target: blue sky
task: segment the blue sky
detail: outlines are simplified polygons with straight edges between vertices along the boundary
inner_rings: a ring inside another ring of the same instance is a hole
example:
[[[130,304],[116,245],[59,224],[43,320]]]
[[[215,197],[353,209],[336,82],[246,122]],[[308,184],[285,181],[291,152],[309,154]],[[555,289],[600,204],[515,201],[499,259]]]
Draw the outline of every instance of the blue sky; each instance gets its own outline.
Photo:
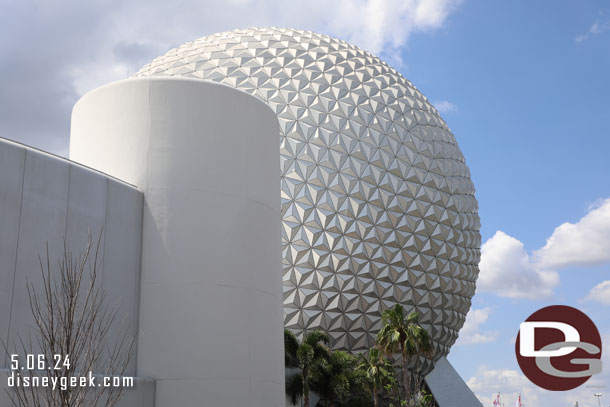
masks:
[[[604,337],[604,345],[610,350],[610,281],[610,242],[610,190],[610,3],[603,1],[391,0],[345,0],[329,3],[322,0],[275,2],[264,0],[152,1],[49,1],[3,0],[0,6],[0,135],[66,156],[71,106],[83,93],[110,81],[123,79],[156,56],[177,45],[214,32],[255,25],[273,25],[309,29],[346,39],[385,58],[418,87],[438,108],[453,131],[470,167],[480,208],[483,255],[479,284],[468,323],[448,357],[479,397],[489,406],[492,394],[501,391],[507,406],[514,402],[517,393],[522,392],[528,406],[572,405],[577,399],[581,406],[597,406],[592,394],[601,390],[604,404],[610,406],[610,359],[603,374],[590,380],[604,389],[582,387],[572,392],[550,393],[537,389],[522,377],[514,356],[513,343],[520,322],[541,307],[555,303],[576,306],[593,318]]]
[[[401,71],[432,101],[446,101],[443,115],[459,141],[471,170],[479,201],[483,243],[501,231],[520,241],[535,265],[534,252],[544,246],[557,227],[566,222],[576,223],[604,199],[610,197],[610,61],[610,4],[606,2],[552,2],[526,2],[464,1],[448,19],[443,27],[430,34],[413,36],[401,54],[406,66]],[[581,388],[567,393],[552,393],[534,389],[513,373],[520,373],[514,354],[514,340],[520,323],[537,309],[552,304],[571,304],[587,313],[606,337],[604,345],[610,347],[610,290],[604,291],[606,302],[585,300],[593,286],[610,279],[609,261],[587,252],[589,240],[563,243],[577,245],[580,254],[548,269],[557,271],[558,283],[552,292],[540,299],[518,298],[503,284],[511,281],[500,276],[494,280],[498,288],[479,289],[473,300],[473,310],[480,310],[476,330],[482,343],[462,344],[453,347],[449,359],[468,382],[475,387],[476,394],[489,400],[494,392],[508,393],[503,399],[509,405],[514,402],[516,392],[521,391],[532,400],[530,405],[572,405],[577,399],[581,405],[595,405],[594,392],[607,392],[605,404],[610,404],[610,374],[595,380],[605,383],[606,389]],[[602,208],[595,211],[602,238],[610,239],[606,210]],[[571,233],[565,239],[579,240],[578,233]],[[482,266],[481,274],[498,272]],[[507,264],[512,272],[519,272],[519,266]],[[557,246],[553,252],[571,250]]]
[[[552,9],[544,2],[465,1],[448,20],[443,28],[433,34],[414,36],[402,54],[407,66],[402,72],[433,101],[447,100],[456,105],[458,109],[442,114],[456,135],[471,169],[479,198],[483,237],[488,237],[498,229],[519,237],[527,246],[542,246],[554,227],[565,221],[578,219],[589,205],[610,193],[610,161],[607,157],[610,131],[610,100],[608,96],[610,85],[610,32],[602,32],[580,42],[575,41],[597,21],[610,25],[610,4],[587,2],[553,2]]]

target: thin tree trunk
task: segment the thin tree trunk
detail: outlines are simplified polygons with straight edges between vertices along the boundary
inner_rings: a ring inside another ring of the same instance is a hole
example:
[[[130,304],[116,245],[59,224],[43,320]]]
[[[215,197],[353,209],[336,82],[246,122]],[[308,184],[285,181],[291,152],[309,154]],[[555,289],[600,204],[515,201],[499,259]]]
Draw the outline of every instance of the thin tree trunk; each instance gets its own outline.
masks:
[[[406,349],[405,351],[404,346],[405,345],[401,346],[402,350],[401,355],[401,361],[403,373],[404,386],[406,387],[404,389],[405,393],[405,399],[408,400],[410,395],[410,389],[409,376],[407,368],[407,364]]]
[[[303,378],[303,406],[305,407],[309,407],[309,390],[307,374],[306,376],[304,373]],[[305,369],[304,372],[305,374]]]
[[[373,388],[373,395],[374,407],[378,407],[377,389],[376,385],[374,385]]]

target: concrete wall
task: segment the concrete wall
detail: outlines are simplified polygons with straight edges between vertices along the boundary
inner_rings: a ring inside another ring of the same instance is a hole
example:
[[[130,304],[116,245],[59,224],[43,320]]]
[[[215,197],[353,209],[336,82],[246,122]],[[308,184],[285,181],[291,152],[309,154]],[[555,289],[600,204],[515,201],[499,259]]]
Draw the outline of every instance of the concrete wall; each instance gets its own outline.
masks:
[[[156,378],[156,407],[225,406],[284,406],[283,332],[280,221],[279,129],[275,114],[263,103],[245,93],[223,85],[203,81],[171,78],[125,80],[102,87],[84,96],[73,108],[70,157],[136,185],[146,194],[144,207],[138,375]]]
[[[64,238],[75,255],[79,254],[86,245],[89,229],[96,241],[101,231],[104,231],[101,244],[101,282],[108,295],[108,302],[119,307],[118,317],[125,320],[132,336],[136,334],[138,322],[142,207],[144,197],[136,188],[85,167],[4,139],[0,139],[0,339],[14,349],[12,345],[19,335],[25,339],[32,333],[33,323],[25,281],[32,282],[37,289],[41,288],[41,272],[38,256],[46,257],[46,243],[48,243],[52,268],[56,268],[57,261],[62,257]],[[0,367],[7,367],[4,349],[0,347]],[[135,357],[128,370],[128,374],[135,374]]]

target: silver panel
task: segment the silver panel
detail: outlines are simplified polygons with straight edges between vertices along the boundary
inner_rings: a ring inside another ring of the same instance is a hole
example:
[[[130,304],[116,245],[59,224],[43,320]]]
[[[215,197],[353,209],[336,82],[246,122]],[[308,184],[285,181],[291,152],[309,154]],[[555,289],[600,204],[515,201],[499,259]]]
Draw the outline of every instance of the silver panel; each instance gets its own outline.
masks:
[[[445,357],[442,357],[436,362],[433,371],[426,376],[425,380],[439,407],[482,407],[481,403]]]

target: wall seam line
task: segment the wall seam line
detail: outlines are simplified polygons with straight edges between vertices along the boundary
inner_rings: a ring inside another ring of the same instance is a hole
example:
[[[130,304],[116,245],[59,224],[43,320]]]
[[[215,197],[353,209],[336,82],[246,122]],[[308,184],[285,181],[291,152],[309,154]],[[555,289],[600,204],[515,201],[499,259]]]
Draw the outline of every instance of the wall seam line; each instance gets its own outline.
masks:
[[[140,334],[140,320],[142,316],[142,308],[141,304],[142,298],[143,253],[144,245],[144,221],[145,209],[147,202],[148,189],[151,145],[151,140],[152,100],[151,96],[152,92],[152,83],[148,83],[148,118],[147,141],[146,170],[145,186],[138,186],[142,191],[142,213],[141,217],[142,221],[140,227],[141,231],[140,242],[140,251],[139,255],[140,259],[139,265],[140,271],[139,276],[138,299],[138,313],[136,337],[136,349],[134,353],[135,361],[135,369],[136,375],[141,374],[139,366]],[[158,390],[155,384],[155,403],[158,398]]]
[[[72,165],[68,165],[67,189],[66,213],[64,229],[64,238],[63,236],[64,244],[64,248],[66,247],[68,240],[67,235],[67,231],[69,219],[69,211],[70,193],[71,189],[70,187],[71,179]]]
[[[104,282],[106,274],[105,266],[106,250],[106,242],[107,230],[108,218],[109,196],[109,180],[110,179],[106,178],[105,183],[105,207],[104,222],[100,233],[104,233],[101,237],[103,238],[103,243],[101,263],[101,271],[102,273],[101,284],[103,290],[105,286]]]
[[[6,345],[8,351],[9,344],[12,321],[13,308],[16,280],[16,273],[18,260],[19,248],[20,235],[21,227],[21,221],[23,206],[23,200],[25,185],[25,179],[26,165],[28,156],[28,152],[26,149],[24,152],[24,158],[22,176],[21,188],[21,192],[18,223],[17,234],[17,241],[16,245],[14,266],[10,305],[8,327],[6,335]],[[6,365],[8,354],[5,354],[4,366]]]
[[[145,204],[146,202],[146,198],[148,194],[149,184],[149,179],[150,159],[152,136],[151,132],[152,122],[151,124],[152,118],[152,88],[153,84],[151,82],[148,87],[148,132],[147,137],[148,143],[147,147],[146,168],[146,184],[143,189],[144,195]]]
[[[134,280],[136,291],[132,301],[133,319],[135,322],[133,336],[132,340],[135,342],[135,348],[133,356],[133,360],[134,374],[137,375],[138,371],[138,364],[139,344],[138,340],[140,312],[141,286],[142,249],[144,213],[144,194],[141,192],[140,221],[139,230],[140,234],[139,238],[138,251],[136,258],[138,263],[136,267],[137,271]]]

